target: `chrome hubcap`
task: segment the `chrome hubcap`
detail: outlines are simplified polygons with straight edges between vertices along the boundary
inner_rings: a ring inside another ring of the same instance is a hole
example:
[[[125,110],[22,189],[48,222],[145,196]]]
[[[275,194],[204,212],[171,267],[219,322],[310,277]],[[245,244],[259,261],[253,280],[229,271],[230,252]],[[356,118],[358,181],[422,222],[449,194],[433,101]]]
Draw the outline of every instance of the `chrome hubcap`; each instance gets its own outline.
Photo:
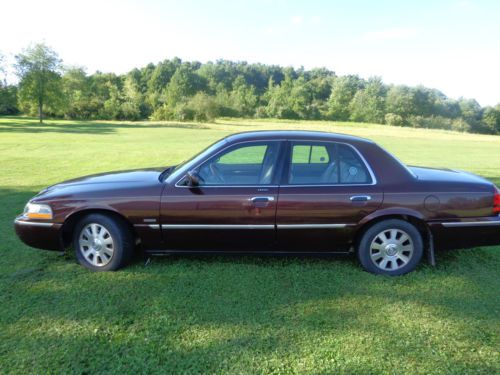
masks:
[[[370,246],[370,256],[373,263],[379,268],[385,271],[390,271],[397,270],[405,266],[411,259],[414,252],[414,248],[412,239],[405,231],[398,229],[389,229],[381,232],[374,238]]]
[[[114,242],[112,237],[108,230],[102,225],[96,223],[92,223],[85,226],[80,233],[79,242],[79,250],[85,259],[91,264],[98,267],[106,266],[112,258],[114,251]]]

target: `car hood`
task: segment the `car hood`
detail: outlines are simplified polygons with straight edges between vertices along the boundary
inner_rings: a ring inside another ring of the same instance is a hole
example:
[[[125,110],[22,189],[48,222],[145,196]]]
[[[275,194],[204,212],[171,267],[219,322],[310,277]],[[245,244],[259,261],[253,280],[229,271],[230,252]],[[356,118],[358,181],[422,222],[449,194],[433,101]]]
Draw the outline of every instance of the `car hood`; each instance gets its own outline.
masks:
[[[167,167],[155,168],[132,170],[120,171],[105,173],[90,175],[65,181],[51,186],[43,190],[33,198],[50,198],[56,196],[60,196],[110,190],[159,184],[159,178],[161,174]]]

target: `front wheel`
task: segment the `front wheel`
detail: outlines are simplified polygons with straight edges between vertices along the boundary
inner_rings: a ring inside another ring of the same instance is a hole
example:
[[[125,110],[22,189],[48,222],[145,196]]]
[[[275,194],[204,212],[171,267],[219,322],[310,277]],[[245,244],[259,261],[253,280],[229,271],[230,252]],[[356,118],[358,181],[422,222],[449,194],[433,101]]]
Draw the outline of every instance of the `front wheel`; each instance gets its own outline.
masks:
[[[78,262],[85,267],[95,271],[111,271],[119,269],[127,264],[133,252],[133,238],[125,224],[113,218],[100,214],[90,214],[79,221],[75,228],[73,242]]]
[[[420,261],[423,253],[423,242],[422,237],[417,229],[411,224],[405,221],[394,219],[390,219],[378,223],[369,228],[363,235],[359,244],[358,253],[358,258],[363,268],[371,273],[389,275],[402,275],[414,270]]]

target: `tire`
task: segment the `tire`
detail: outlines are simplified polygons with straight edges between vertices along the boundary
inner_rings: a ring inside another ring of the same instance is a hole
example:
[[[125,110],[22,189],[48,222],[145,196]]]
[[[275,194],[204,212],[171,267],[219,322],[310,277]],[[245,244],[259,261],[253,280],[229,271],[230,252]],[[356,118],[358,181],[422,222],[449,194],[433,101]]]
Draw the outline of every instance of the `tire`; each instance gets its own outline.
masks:
[[[396,219],[389,219],[375,224],[368,229],[363,235],[359,243],[357,254],[360,263],[365,270],[372,273],[393,276],[403,275],[412,271],[418,266],[423,254],[423,239],[417,228],[408,222]]]
[[[73,245],[78,262],[85,267],[94,271],[113,271],[125,266],[129,261],[133,253],[134,247],[133,237],[126,224],[121,221],[102,214],[91,214],[86,216],[78,222],[75,228],[73,236]]]

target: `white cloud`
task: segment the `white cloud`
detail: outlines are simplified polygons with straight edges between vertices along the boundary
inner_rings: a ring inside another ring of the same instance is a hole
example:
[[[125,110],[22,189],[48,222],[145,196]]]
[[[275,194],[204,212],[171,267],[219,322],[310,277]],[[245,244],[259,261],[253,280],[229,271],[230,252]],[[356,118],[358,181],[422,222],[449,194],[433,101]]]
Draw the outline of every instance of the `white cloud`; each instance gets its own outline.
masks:
[[[294,25],[299,25],[303,23],[304,19],[302,16],[293,16],[292,18],[291,16],[290,22]]]
[[[455,3],[453,5],[454,8],[467,11],[474,10],[478,9],[479,8],[478,4],[472,1],[467,0],[463,0]]]
[[[311,23],[317,25],[321,24],[322,21],[320,16],[314,16],[310,17],[310,19]]]
[[[362,35],[361,39],[365,41],[370,41],[393,40],[398,40],[412,38],[418,34],[418,30],[413,28],[391,28],[386,30],[376,31],[371,31],[366,33]]]

